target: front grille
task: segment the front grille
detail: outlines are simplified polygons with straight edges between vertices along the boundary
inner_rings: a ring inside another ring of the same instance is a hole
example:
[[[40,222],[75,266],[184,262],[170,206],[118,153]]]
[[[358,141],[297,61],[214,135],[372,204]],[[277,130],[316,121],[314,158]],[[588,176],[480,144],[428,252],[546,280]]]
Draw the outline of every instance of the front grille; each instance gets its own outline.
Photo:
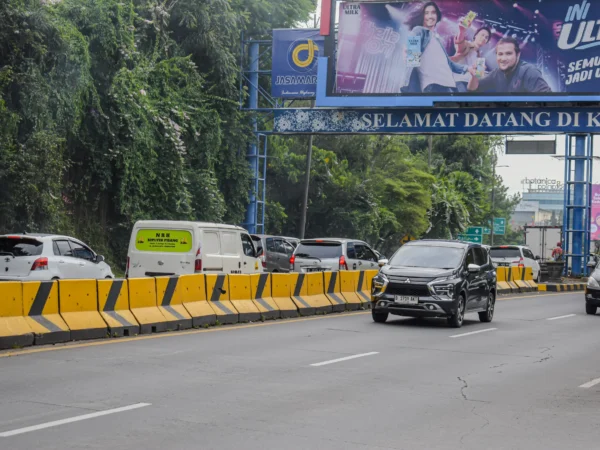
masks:
[[[390,283],[386,290],[386,294],[395,295],[413,296],[424,297],[428,297],[431,295],[427,286],[425,285],[401,284],[395,284]]]
[[[426,277],[410,277],[390,275],[386,275],[390,283],[396,284],[401,283],[405,283],[408,279],[410,284],[426,284],[434,280],[436,278]]]

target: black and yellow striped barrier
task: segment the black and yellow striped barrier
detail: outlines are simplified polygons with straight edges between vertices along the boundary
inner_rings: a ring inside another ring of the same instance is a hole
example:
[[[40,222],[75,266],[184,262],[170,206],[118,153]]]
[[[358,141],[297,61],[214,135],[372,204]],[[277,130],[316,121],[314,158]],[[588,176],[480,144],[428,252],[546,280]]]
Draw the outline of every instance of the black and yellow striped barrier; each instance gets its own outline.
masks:
[[[585,290],[586,284],[584,283],[565,283],[563,284],[538,284],[538,290],[545,292],[562,292],[581,291]]]

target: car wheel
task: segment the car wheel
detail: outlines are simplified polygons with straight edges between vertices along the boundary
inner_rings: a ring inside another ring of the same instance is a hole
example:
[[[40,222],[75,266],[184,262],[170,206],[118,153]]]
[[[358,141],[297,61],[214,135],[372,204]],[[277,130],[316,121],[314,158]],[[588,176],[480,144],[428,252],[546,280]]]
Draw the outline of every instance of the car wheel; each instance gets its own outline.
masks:
[[[374,310],[372,310],[372,317],[375,323],[384,323],[388,320],[389,313],[385,312],[377,312]]]
[[[457,312],[451,316],[447,319],[450,326],[454,328],[458,328],[462,327],[464,319],[465,312],[466,306],[465,296],[461,294],[459,298],[459,303]]]
[[[597,311],[597,307],[586,303],[586,313],[589,315],[595,315]]]
[[[488,296],[488,299],[487,308],[485,312],[480,312],[479,314],[479,318],[481,322],[487,323],[492,322],[495,308],[495,294],[491,291]]]

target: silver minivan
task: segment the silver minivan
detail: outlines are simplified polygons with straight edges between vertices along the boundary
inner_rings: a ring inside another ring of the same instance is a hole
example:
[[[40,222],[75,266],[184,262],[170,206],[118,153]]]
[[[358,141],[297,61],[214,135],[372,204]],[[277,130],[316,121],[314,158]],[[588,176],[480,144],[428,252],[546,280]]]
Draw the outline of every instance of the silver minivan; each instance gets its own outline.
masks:
[[[367,244],[362,241],[350,239],[330,238],[322,239],[310,239],[301,241],[290,259],[290,271],[302,273],[309,272],[348,270],[370,270],[379,268],[378,257],[374,250]]]
[[[296,238],[288,237],[264,235],[251,235],[257,249],[263,248],[263,252],[261,259],[264,270],[268,272],[290,272],[290,267],[289,261],[300,240]]]

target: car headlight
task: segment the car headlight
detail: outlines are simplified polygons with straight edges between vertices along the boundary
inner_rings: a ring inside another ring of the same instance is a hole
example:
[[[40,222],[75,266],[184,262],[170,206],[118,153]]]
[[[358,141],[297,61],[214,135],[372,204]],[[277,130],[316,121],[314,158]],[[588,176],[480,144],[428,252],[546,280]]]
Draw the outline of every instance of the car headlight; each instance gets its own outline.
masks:
[[[591,276],[588,280],[587,286],[589,287],[596,288],[600,288],[600,285],[596,279],[592,277]]]
[[[438,278],[429,283],[428,286],[431,293],[436,296],[453,297],[455,285],[452,282],[457,279],[455,274],[445,277]]]
[[[372,295],[376,297],[381,296],[385,291],[389,283],[389,281],[384,274],[380,272],[373,278],[372,283]]]

